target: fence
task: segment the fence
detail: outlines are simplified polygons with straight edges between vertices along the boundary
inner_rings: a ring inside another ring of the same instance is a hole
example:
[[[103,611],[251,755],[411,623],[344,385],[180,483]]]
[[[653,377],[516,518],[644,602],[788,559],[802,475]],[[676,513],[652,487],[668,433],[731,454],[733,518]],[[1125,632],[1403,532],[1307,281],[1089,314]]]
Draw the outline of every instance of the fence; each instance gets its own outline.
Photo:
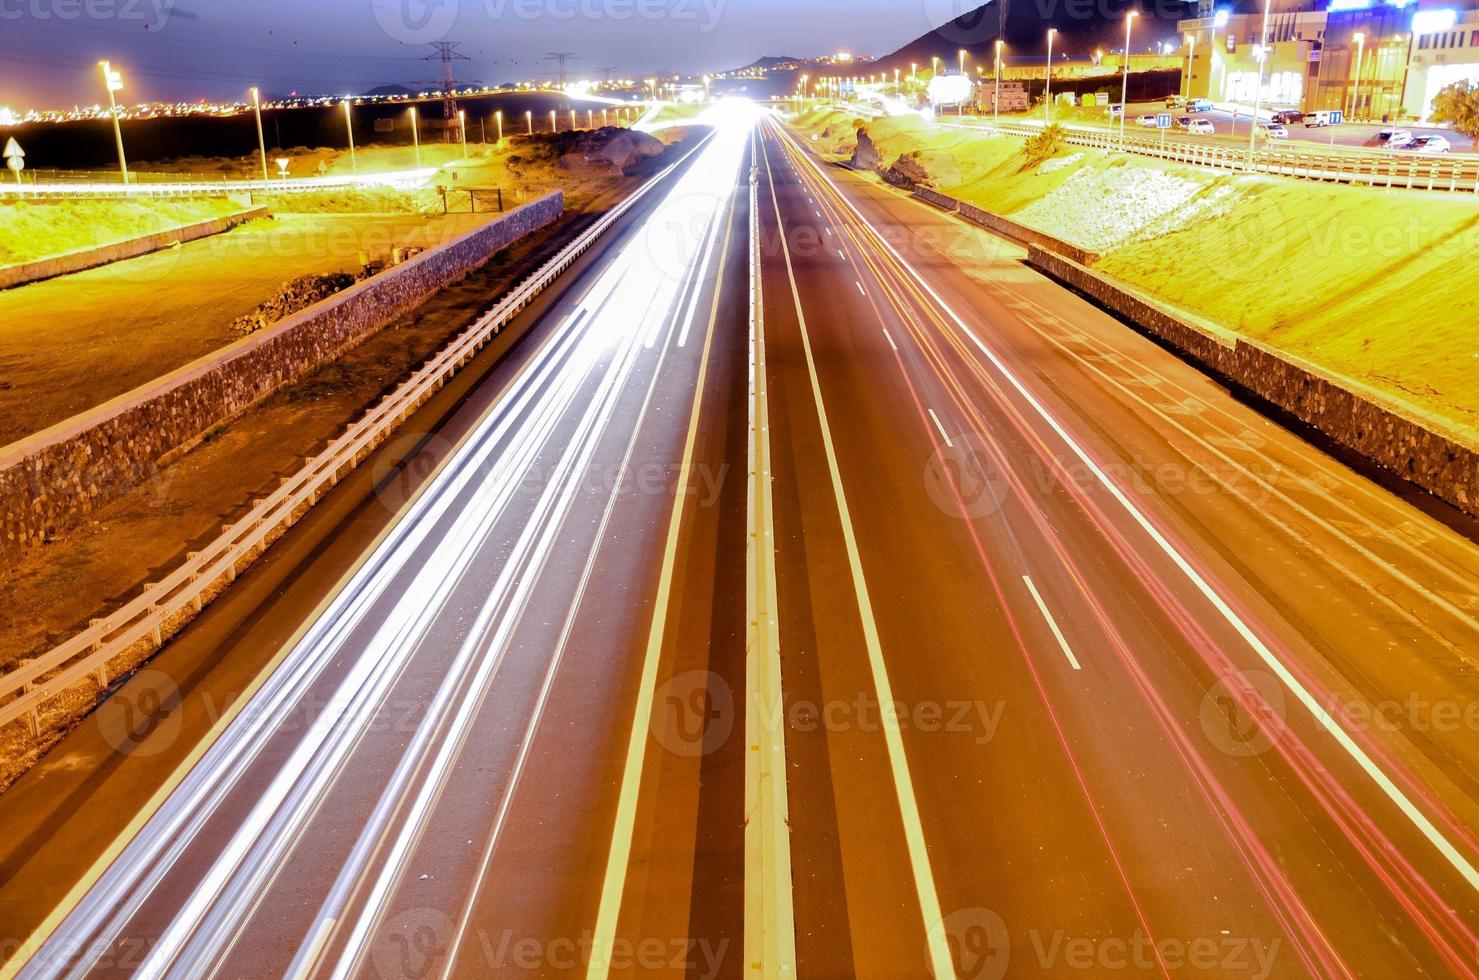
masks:
[[[1435,191],[1479,193],[1479,158],[1467,156],[1404,154],[1399,151],[1374,153],[1303,150],[1290,146],[1257,148],[1251,156],[1245,148],[1178,137],[1148,137],[1129,130],[1122,141],[1117,132],[1065,127],[1067,144],[1109,150],[1119,150],[1203,167],[1377,187]],[[946,123],[953,127],[1027,137],[1039,134],[1042,127],[1015,123],[987,124],[981,126]]]

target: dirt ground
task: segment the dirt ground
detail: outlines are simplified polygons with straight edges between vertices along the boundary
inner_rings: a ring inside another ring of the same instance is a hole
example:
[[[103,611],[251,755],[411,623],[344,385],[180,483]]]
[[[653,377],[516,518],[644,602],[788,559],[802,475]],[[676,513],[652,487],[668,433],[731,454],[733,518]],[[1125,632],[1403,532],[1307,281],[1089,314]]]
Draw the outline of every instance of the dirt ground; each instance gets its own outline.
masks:
[[[289,215],[250,223],[229,232],[142,257],[0,292],[0,445],[7,444],[124,393],[239,338],[230,328],[232,321],[271,297],[283,283],[299,275],[355,270],[360,264],[359,255],[385,256],[395,244],[433,244],[487,221],[487,215],[397,215]]]

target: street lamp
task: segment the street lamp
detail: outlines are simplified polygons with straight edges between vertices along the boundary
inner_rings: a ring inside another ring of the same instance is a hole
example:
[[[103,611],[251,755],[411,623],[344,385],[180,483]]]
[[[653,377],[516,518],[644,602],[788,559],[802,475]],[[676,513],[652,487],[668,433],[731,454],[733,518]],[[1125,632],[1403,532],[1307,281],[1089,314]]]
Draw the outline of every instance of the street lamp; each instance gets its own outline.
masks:
[[[1351,105],[1349,115],[1354,119],[1359,111],[1359,87],[1364,57],[1364,43],[1365,37],[1364,32],[1354,32],[1353,37],[1358,47],[1358,60],[1357,60]]]
[[[466,111],[462,109],[458,110],[459,131],[462,153],[465,160],[468,155],[467,151],[466,128]]]
[[[526,110],[526,120],[528,135],[532,136],[534,133],[532,122],[532,110]]]
[[[911,72],[910,76],[911,82],[911,86],[917,84],[917,63],[911,63]]]
[[[1186,76],[1186,88],[1185,97],[1189,99],[1191,96],[1191,78],[1194,68],[1194,54],[1196,39],[1195,33],[1189,33],[1184,36],[1188,46],[1188,50]]]
[[[123,83],[120,73],[111,69],[110,63],[105,60],[99,62],[110,101],[110,114],[113,120],[118,157],[123,182],[126,186],[129,182],[129,178],[122,139],[118,107],[113,93],[122,89]]]
[[[351,105],[350,100],[346,99],[342,103],[345,115],[348,138],[348,143],[351,159],[351,166],[353,171],[357,172],[357,162],[352,125]],[[259,123],[259,138],[261,136]]]
[[[262,175],[265,184],[269,179],[265,149],[265,142],[260,107],[260,95],[258,87],[254,86],[249,90],[252,98],[257,131],[259,139],[259,146],[261,157]]]
[[[995,91],[993,103],[994,113],[994,126],[999,126],[999,104],[1003,40],[999,38],[995,41]]]
[[[415,162],[417,170],[421,169],[421,158],[419,138],[419,134],[418,115],[416,106],[412,105],[409,109],[415,155]]]
[[[1125,125],[1128,112],[1127,96],[1128,88],[1128,75],[1131,28],[1138,11],[1130,10],[1126,16],[1126,30],[1123,54],[1122,91],[1120,122],[1120,145],[1123,152],[1125,136]]]
[[[961,48],[958,52],[959,71],[963,76],[965,73],[965,63],[967,56],[967,49]]]
[[[1264,0],[1264,6],[1259,47],[1255,53],[1258,64],[1255,98],[1250,126],[1248,145],[1248,161],[1251,166],[1255,146],[1255,141],[1258,130],[1258,119],[1261,103],[1264,68],[1268,52],[1267,48],[1268,24],[1270,14],[1271,0]]]
[[[549,113],[552,133],[557,133],[557,117],[556,110],[551,109]]]
[[[500,146],[503,141],[503,110],[495,110],[495,117],[497,137],[497,142]]]
[[[1044,110],[1044,123],[1050,122],[1051,88],[1051,76],[1053,41],[1057,32],[1055,28],[1049,28],[1047,32],[1047,57],[1045,83]]]

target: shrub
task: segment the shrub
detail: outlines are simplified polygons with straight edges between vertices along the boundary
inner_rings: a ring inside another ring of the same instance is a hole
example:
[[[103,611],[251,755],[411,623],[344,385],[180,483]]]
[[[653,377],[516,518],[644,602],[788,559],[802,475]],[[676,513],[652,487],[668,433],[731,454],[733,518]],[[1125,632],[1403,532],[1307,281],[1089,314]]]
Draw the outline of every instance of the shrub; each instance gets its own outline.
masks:
[[[1033,169],[1056,154],[1065,144],[1066,132],[1061,125],[1055,123],[1047,126],[1037,134],[1025,140],[1022,151],[1026,161],[1023,169]]]

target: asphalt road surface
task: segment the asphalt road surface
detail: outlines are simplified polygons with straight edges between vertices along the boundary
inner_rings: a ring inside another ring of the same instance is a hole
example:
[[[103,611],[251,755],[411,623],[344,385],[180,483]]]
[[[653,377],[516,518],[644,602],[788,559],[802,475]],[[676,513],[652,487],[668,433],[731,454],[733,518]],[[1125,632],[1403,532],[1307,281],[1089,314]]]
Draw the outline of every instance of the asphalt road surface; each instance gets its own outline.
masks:
[[[0,933],[21,937],[5,967],[28,975],[419,976],[1474,976],[1479,973],[1479,698],[1479,552],[1459,518],[1377,484],[1022,262],[1021,249],[860,176],[820,164],[778,124],[737,117],[647,198],[531,319],[526,338],[424,439],[435,469],[375,486],[397,504],[375,536],[347,517],[312,550],[280,565],[228,636],[189,659],[163,652],[181,715],[120,748],[101,711],[2,799]],[[766,810],[756,746],[774,735],[785,789]],[[202,691],[234,682],[248,693],[209,719],[194,708]],[[261,660],[247,681],[217,677],[222,664]],[[780,702],[762,704],[764,668],[774,663]],[[342,552],[343,574],[325,587],[324,556]],[[759,934],[758,906],[786,934]]]

